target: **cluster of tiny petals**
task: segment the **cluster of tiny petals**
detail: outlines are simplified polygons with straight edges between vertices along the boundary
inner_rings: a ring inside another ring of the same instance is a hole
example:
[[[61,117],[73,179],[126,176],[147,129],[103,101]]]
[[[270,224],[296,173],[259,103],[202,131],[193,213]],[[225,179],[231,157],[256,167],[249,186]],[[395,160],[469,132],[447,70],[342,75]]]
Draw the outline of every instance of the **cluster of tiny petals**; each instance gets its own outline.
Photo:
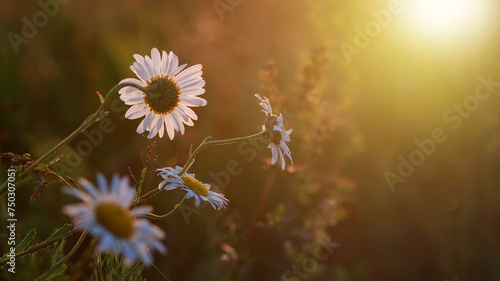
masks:
[[[125,117],[132,120],[144,117],[136,130],[139,135],[149,130],[148,138],[152,138],[157,135],[161,138],[166,132],[170,139],[174,139],[175,131],[184,134],[185,126],[193,126],[198,117],[191,108],[205,106],[208,102],[199,96],[205,93],[205,82],[202,76],[202,65],[198,64],[185,69],[186,64],[179,66],[179,61],[175,53],[160,52],[154,47],[151,51],[151,57],[134,54],[135,61],[130,68],[140,79],[130,78],[123,79],[120,83],[132,83],[147,89],[152,95],[147,94],[132,86],[123,87],[119,92],[121,100],[127,105],[132,106],[125,112]]]
[[[169,167],[158,169],[158,175],[162,177],[163,181],[158,185],[158,189],[171,190],[179,188],[187,192],[186,199],[194,198],[196,206],[200,205],[201,201],[205,201],[211,204],[214,209],[219,210],[225,207],[229,201],[223,194],[212,191],[210,191],[210,185],[202,182],[196,179],[194,174],[182,173],[182,167],[176,166],[175,168]]]
[[[85,179],[78,180],[84,190],[80,191],[69,187],[65,188],[65,192],[80,199],[81,203],[64,206],[63,212],[74,219],[75,226],[87,231],[99,240],[97,250],[102,253],[107,252],[112,252],[116,254],[122,254],[126,263],[131,263],[140,259],[145,266],[152,264],[152,251],[157,251],[165,254],[165,247],[158,241],[164,238],[165,234],[161,229],[150,223],[147,219],[139,218],[152,211],[151,206],[139,206],[130,211],[135,197],[135,191],[130,185],[127,177],[120,178],[116,173],[109,184],[103,175],[98,174],[97,178],[98,188]]]
[[[256,96],[260,101],[260,103],[258,103],[262,106],[263,110],[262,111],[268,116],[269,116],[273,115],[272,110],[272,108],[269,101],[265,96],[263,97],[257,94],[255,94],[255,98]]]
[[[293,129],[286,130],[283,123],[283,118],[281,112],[279,117],[272,113],[272,108],[268,99],[257,94],[254,95],[260,100],[260,104],[263,108],[262,112],[266,113],[267,118],[262,128],[263,131],[266,131],[270,142],[268,147],[272,152],[272,162],[273,166],[277,161],[279,157],[281,165],[283,171],[285,168],[285,155],[289,158],[291,163],[294,164],[291,156],[291,152],[286,143],[291,141],[290,136],[293,130]]]

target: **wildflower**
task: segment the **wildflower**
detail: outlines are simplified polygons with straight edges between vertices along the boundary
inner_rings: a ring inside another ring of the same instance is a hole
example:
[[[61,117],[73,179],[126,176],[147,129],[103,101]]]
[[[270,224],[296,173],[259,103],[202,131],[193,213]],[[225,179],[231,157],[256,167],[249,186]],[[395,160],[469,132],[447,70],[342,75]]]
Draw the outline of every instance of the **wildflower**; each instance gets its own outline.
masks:
[[[131,188],[127,177],[121,178],[115,173],[109,186],[107,181],[102,174],[97,174],[98,188],[84,178],[79,179],[80,185],[84,188],[84,192],[67,187],[65,191],[69,194],[81,199],[82,203],[64,206],[63,210],[65,214],[74,218],[75,227],[80,227],[99,239],[97,248],[99,252],[112,252],[117,255],[122,253],[126,263],[131,263],[139,259],[145,266],[152,264],[152,251],[156,250],[162,253],[166,252],[165,248],[158,240],[163,239],[165,235],[160,228],[152,224],[146,219],[136,219],[152,211],[151,206],[140,206],[131,211],[130,209],[135,197],[135,191]]]
[[[225,198],[223,194],[211,191],[209,190],[211,186],[196,179],[194,173],[190,174],[184,173],[183,175],[179,175],[183,167],[176,166],[176,168],[167,167],[162,169],[158,169],[160,176],[165,179],[158,186],[159,189],[171,190],[178,187],[187,192],[186,199],[193,198],[195,199],[196,206],[200,206],[201,200],[209,202],[214,209],[219,210],[225,206],[229,200]]]
[[[291,141],[290,136],[293,130],[293,129],[286,130],[283,123],[283,118],[281,112],[279,117],[272,113],[272,108],[269,101],[266,97],[261,98],[259,94],[254,95],[261,101],[260,104],[263,108],[263,112],[266,113],[267,118],[264,125],[262,127],[263,131],[268,131],[268,137],[270,142],[268,147],[272,152],[272,164],[274,165],[279,157],[282,169],[283,171],[285,168],[285,155],[287,155],[293,165],[293,161],[291,156],[291,152],[286,143]]]
[[[145,116],[136,131],[141,134],[149,130],[148,138],[153,138],[158,134],[161,139],[166,129],[170,139],[174,138],[175,130],[184,134],[184,125],[193,126],[198,117],[190,107],[205,106],[207,103],[205,99],[198,97],[205,92],[204,86],[205,82],[202,77],[202,65],[198,64],[183,70],[187,64],[179,65],[178,57],[172,51],[167,55],[166,50],[161,53],[154,47],[151,51],[151,58],[147,55],[143,57],[137,54],[133,55],[136,61],[130,67],[140,80],[133,78],[125,78],[120,82],[130,82],[146,88],[153,95],[148,95],[134,87],[128,86],[119,90],[120,99],[128,105],[132,105],[126,112],[125,117],[132,120]]]

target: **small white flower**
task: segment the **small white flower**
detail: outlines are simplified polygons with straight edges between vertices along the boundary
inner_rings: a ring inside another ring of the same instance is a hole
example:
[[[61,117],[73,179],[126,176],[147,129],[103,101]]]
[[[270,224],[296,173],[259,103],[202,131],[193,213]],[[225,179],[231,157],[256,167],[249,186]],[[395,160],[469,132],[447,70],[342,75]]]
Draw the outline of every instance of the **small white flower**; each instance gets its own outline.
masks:
[[[83,178],[79,179],[79,183],[83,187],[84,191],[74,189],[67,187],[64,191],[80,199],[83,203],[64,206],[62,211],[67,215],[73,217],[75,227],[80,227],[99,239],[97,248],[99,252],[112,252],[116,254],[122,253],[126,263],[131,263],[139,259],[146,267],[152,263],[152,251],[167,252],[159,240],[164,238],[165,234],[160,228],[152,224],[146,219],[136,219],[152,211],[151,206],[142,206],[130,211],[130,207],[135,199],[135,190],[131,188],[127,177],[121,178],[115,173],[109,186],[107,181],[102,174],[97,174],[97,180],[99,189],[87,180]]]
[[[286,169],[285,168],[285,155],[287,155],[293,165],[293,161],[291,156],[291,152],[288,147],[286,142],[291,142],[290,135],[294,129],[285,130],[284,128],[282,115],[280,112],[280,116],[276,120],[278,124],[274,125],[269,138],[271,143],[267,146],[272,150],[272,164],[276,164],[278,156],[280,159],[282,170]]]
[[[151,58],[147,55],[143,57],[137,54],[133,55],[136,61],[130,67],[140,80],[133,78],[125,78],[121,82],[131,82],[143,87],[155,95],[153,97],[134,87],[128,86],[119,90],[120,98],[126,105],[132,105],[126,113],[125,117],[132,120],[145,116],[136,131],[140,134],[149,131],[148,138],[152,138],[158,134],[161,139],[166,129],[170,139],[174,138],[175,130],[184,134],[184,125],[193,126],[198,117],[190,107],[206,106],[207,101],[199,96],[205,93],[205,82],[202,77],[202,65],[198,64],[183,70],[187,64],[179,65],[179,61],[177,56],[171,52],[162,51],[162,54],[154,47],[151,51]]]
[[[228,199],[225,198],[223,194],[211,191],[209,190],[211,186],[196,179],[194,173],[190,174],[184,173],[183,175],[179,175],[183,167],[176,166],[176,168],[166,167],[167,168],[158,169],[160,176],[165,179],[158,186],[159,189],[171,190],[178,187],[187,192],[186,199],[193,198],[195,199],[196,206],[200,206],[201,200],[209,202],[214,209],[219,210],[227,205]]]
[[[267,118],[264,125],[262,126],[262,130],[269,132],[268,136],[270,142],[268,146],[272,152],[272,166],[276,163],[279,156],[282,169],[283,171],[285,168],[285,155],[287,155],[293,165],[293,161],[291,156],[291,152],[286,143],[291,141],[290,136],[293,130],[294,129],[285,130],[283,122],[283,118],[281,112],[279,116],[277,116],[272,113],[272,108],[269,101],[266,97],[261,98],[259,94],[254,95],[261,101],[260,104],[263,108],[262,112],[266,113]]]

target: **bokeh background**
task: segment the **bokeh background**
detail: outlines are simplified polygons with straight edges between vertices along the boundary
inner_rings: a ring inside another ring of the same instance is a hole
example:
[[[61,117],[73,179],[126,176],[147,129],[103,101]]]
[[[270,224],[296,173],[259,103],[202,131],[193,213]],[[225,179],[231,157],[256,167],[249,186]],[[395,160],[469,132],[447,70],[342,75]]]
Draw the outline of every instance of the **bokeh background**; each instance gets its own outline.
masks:
[[[26,1],[2,0],[0,12],[0,152],[29,153],[36,159],[75,129],[100,104],[95,91],[104,94],[122,79],[135,76],[129,68],[133,61],[132,54],[149,55],[152,47],[175,52],[182,63],[203,65],[207,106],[195,110],[200,119],[174,140],[156,138],[158,159],[149,169],[185,164],[190,144],[196,145],[207,136],[221,139],[252,134],[260,130],[264,117],[253,94],[268,95],[275,111],[284,113],[287,128],[294,128],[290,146],[295,163],[284,171],[269,165],[270,151],[258,143],[207,148],[200,153],[192,170],[201,180],[211,183],[231,201],[227,209],[218,212],[206,207],[187,219],[180,213],[155,223],[166,231],[167,256],[155,255],[155,265],[173,280],[500,280],[500,131],[499,2],[491,0],[389,1],[288,0],[142,1]],[[142,166],[139,156],[153,141],[135,133],[139,121],[123,119],[126,109],[117,97],[108,116],[113,126],[86,156],[74,155],[80,143],[89,139],[84,134],[75,139],[52,168],[71,178],[86,177],[93,180],[96,172],[128,174],[130,169],[137,176]],[[62,183],[49,184],[42,195],[30,205],[35,184],[23,186],[17,192],[18,237],[36,228],[38,243],[70,219],[61,213],[62,206],[75,200],[61,193]],[[401,162],[419,148],[415,142],[430,139],[435,128],[441,128],[446,137],[407,175],[395,180]],[[82,248],[72,260],[61,280],[87,280],[96,267],[92,256]],[[49,251],[18,260],[18,280],[32,280],[48,269]],[[149,201],[157,213],[166,213],[184,196],[181,191],[164,192]],[[339,244],[326,260],[311,259],[326,238]],[[472,98],[480,84],[479,76],[491,81],[489,97],[482,100]],[[39,3],[52,3],[50,16],[37,18],[39,25],[30,31],[24,26],[45,8]],[[242,171],[225,179],[222,175],[234,161]],[[156,269],[146,268],[143,276],[149,280],[161,280]],[[146,190],[154,189],[160,179],[151,173],[146,180]],[[6,220],[1,219],[0,241],[5,252]],[[75,242],[75,236],[65,242],[68,251]],[[13,34],[26,38],[13,45]],[[10,162],[4,160],[1,169],[6,170]],[[2,278],[11,278],[3,268]],[[95,123],[88,132],[100,127]]]

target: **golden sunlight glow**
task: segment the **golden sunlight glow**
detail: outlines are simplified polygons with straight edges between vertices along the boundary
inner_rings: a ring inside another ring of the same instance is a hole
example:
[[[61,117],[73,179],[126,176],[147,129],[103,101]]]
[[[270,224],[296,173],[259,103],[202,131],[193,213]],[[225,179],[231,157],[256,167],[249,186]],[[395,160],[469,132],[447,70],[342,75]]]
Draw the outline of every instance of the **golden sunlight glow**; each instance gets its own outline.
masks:
[[[412,0],[407,11],[408,19],[415,28],[424,33],[442,37],[447,37],[453,35],[468,33],[472,31],[477,31],[478,28],[484,28],[486,23],[485,18],[488,9],[487,4],[488,0]]]

